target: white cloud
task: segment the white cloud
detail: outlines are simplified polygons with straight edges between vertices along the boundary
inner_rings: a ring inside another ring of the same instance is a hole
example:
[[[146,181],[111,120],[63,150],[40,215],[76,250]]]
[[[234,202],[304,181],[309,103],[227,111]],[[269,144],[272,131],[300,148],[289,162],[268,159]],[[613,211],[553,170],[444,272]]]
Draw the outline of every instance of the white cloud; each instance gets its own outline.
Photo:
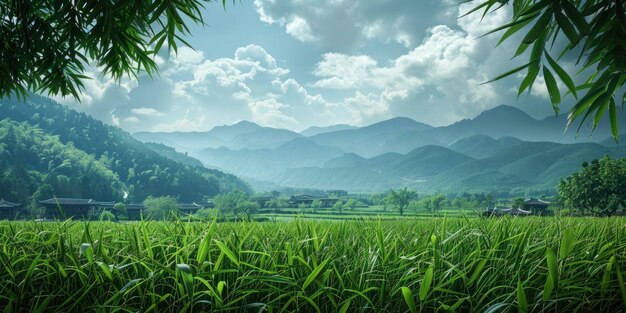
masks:
[[[308,45],[297,42],[276,43],[274,38],[250,38],[226,54],[181,47],[169,56],[165,51],[154,57],[160,68],[160,76],[124,80],[120,86],[108,77],[100,77],[97,67],[88,73],[94,79],[87,82],[82,103],[64,99],[57,99],[102,120],[130,131],[145,130],[207,130],[214,126],[249,120],[265,125],[299,130],[309,126],[342,123],[362,125],[394,116],[409,116],[434,125],[442,125],[473,116],[486,109],[502,103],[512,104],[516,97],[507,91],[521,80],[517,77],[493,84],[480,84],[514,66],[509,60],[515,48],[506,43],[497,49],[493,49],[499,34],[477,39],[482,34],[505,21],[510,13],[506,7],[481,20],[473,16],[457,19],[459,15],[474,4],[457,5],[455,0],[400,1],[332,0],[320,5],[319,1],[307,0],[288,1],[268,0],[254,0],[260,21],[254,19],[252,26],[283,32]],[[532,101],[545,101],[548,97],[540,76],[531,93]],[[310,48],[306,51],[293,50],[301,47]]]
[[[162,112],[156,110],[152,108],[142,107],[138,108],[135,108],[131,109],[131,112],[135,114],[147,116],[165,116],[166,114]]]
[[[138,123],[139,121],[139,119],[138,118],[134,116],[129,116],[131,117],[127,117],[123,120],[126,122],[134,123]]]
[[[279,25],[284,28],[286,33],[298,40],[305,42],[320,42],[322,46],[330,48],[336,51],[345,51],[355,46],[360,46],[370,39],[385,43],[394,42],[406,47],[412,47],[418,44],[423,37],[423,29],[436,24],[447,23],[454,23],[457,11],[456,2],[444,0],[397,1],[385,0],[378,1],[362,0],[343,0],[325,1],[322,6],[319,1],[313,0],[283,1],[269,0],[255,0],[254,3],[261,22]]]
[[[419,116],[423,121],[438,125],[449,123],[464,117],[471,116],[501,103],[502,99],[492,84],[480,85],[491,77],[491,58],[500,58],[501,54],[493,54],[487,46],[495,43],[495,36],[476,40],[477,34],[505,20],[509,12],[504,8],[494,14],[488,15],[482,24],[471,22],[460,23],[461,30],[457,30],[445,25],[437,25],[429,29],[422,43],[401,56],[381,64],[368,55],[349,55],[337,53],[325,54],[312,73],[319,78],[312,85],[319,88],[356,90],[355,96],[344,99],[343,104],[347,107],[357,123],[367,116],[391,114],[415,116],[415,112],[430,112]],[[389,95],[402,95],[393,97]]]
[[[312,33],[312,31],[307,21],[299,16],[294,16],[289,23],[286,24],[285,28],[287,33],[295,38],[300,41],[305,42],[312,42],[318,40]]]

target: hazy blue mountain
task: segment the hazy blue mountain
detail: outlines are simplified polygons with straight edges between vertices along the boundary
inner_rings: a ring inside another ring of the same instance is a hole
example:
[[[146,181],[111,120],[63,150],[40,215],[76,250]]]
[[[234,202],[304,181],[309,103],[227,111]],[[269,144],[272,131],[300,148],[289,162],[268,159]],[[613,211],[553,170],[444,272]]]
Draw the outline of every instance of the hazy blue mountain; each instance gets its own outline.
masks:
[[[263,127],[252,132],[237,134],[223,146],[232,149],[254,149],[267,148],[271,149],[279,147],[281,145],[298,138],[302,138],[302,135],[288,130]]]
[[[577,135],[575,126],[565,131],[566,119],[564,115],[537,120],[513,106],[500,106],[484,112],[475,117],[441,127],[433,127],[402,116],[360,128],[342,129],[345,125],[311,128],[299,134],[286,130],[263,127],[250,122],[241,122],[234,125],[217,127],[206,133],[169,133],[167,140],[180,144],[195,144],[197,149],[188,152],[204,163],[247,178],[262,185],[304,188],[337,188],[355,191],[375,191],[406,186],[424,191],[456,190],[517,192],[527,189],[554,191],[557,179],[579,168],[581,162],[600,157],[606,153],[619,157],[624,152],[610,140],[600,140],[611,136],[606,122],[597,127],[592,137],[584,126]],[[593,144],[594,139],[602,144]],[[148,135],[141,134],[145,140]]]
[[[547,141],[565,143],[577,143],[599,141],[611,135],[608,123],[601,123],[591,135],[589,127],[582,127],[579,133],[576,133],[578,123],[566,130],[567,120],[566,115],[552,116],[539,120],[533,118],[519,109],[511,106],[502,105],[483,112],[473,119],[466,119],[447,126],[432,129],[416,136],[432,136],[443,144],[449,145],[463,138],[479,135],[485,135],[495,138],[510,136],[526,141]],[[624,116],[620,109],[620,116]]]
[[[323,167],[328,168],[354,167],[362,166],[366,161],[366,159],[356,154],[352,153],[347,153],[335,158],[329,160],[324,163]]]
[[[206,133],[210,135],[226,142],[233,139],[234,137],[245,134],[254,132],[263,129],[263,127],[259,125],[252,122],[246,121],[241,121],[235,124],[231,125],[216,126],[212,129]]]
[[[358,127],[345,124],[336,124],[338,125],[324,126],[326,127],[313,126],[308,128],[303,131],[300,132],[301,135],[308,137],[324,133],[346,130],[357,129]]]
[[[617,143],[613,137],[614,136],[609,136],[609,137],[599,142],[598,143],[604,146],[611,147],[624,147],[625,145],[626,137],[626,133],[623,133],[618,135],[618,139]]]
[[[600,158],[606,154],[618,157],[626,156],[626,150],[607,148],[595,143],[564,144],[545,142],[523,142],[505,149],[487,158],[471,161],[450,169],[432,178],[432,188],[439,189],[474,191],[495,190],[509,190],[533,188],[548,190],[555,190],[559,178],[567,176],[572,172],[580,169],[582,162]]]
[[[386,144],[389,139],[394,138],[401,134],[412,132],[420,132],[433,128],[430,126],[405,117],[398,117],[357,129],[337,131],[320,134],[310,137],[313,140],[319,144],[338,147],[348,152],[352,152],[365,157],[370,157],[387,152],[385,149]]]
[[[207,147],[219,147],[225,145],[225,141],[217,137],[211,135],[207,132],[136,132],[132,136],[143,143],[154,143],[163,144],[170,147],[173,147],[183,152],[206,148]]]
[[[514,137],[507,136],[497,139],[491,137],[486,135],[475,135],[475,136],[463,138],[460,139],[450,146],[450,149],[474,158],[484,158],[492,155],[505,148],[521,143],[522,141]]]
[[[263,127],[251,122],[246,121],[242,121],[232,125],[217,126],[206,132],[138,132],[134,134],[135,138],[143,142],[148,142],[161,143],[173,147],[182,152],[193,152],[207,148],[215,148],[224,147],[235,150],[242,149],[275,148],[293,139],[302,137],[302,135],[288,130]]]
[[[336,188],[344,189],[356,192],[363,192],[382,191],[404,185],[418,184],[428,177],[473,159],[444,147],[434,146],[425,146],[406,154],[389,153],[369,159],[359,158],[352,154],[345,155],[338,159],[332,160],[328,167],[312,167],[293,169],[283,171],[277,176],[273,180],[280,184],[297,187],[306,186],[313,188],[329,189]],[[344,163],[344,166],[336,167],[340,163]]]
[[[209,148],[200,151],[196,156],[207,166],[220,168],[237,175],[248,177],[259,180],[270,178],[280,171],[286,169],[311,166],[319,166],[328,160],[335,158],[344,154],[345,152],[339,148],[333,147],[322,146],[307,138],[296,138],[273,149],[266,148],[258,149],[247,149],[233,150],[223,147],[217,149]]]
[[[304,183],[313,188],[340,188],[357,192],[383,191],[395,184],[395,188],[406,186],[422,192],[491,192],[523,194],[527,189],[543,192],[554,192],[559,179],[579,169],[582,162],[600,158],[606,154],[621,157],[626,156],[626,149],[604,147],[595,143],[565,144],[546,142],[521,142],[515,138],[507,137],[498,140],[481,136],[474,136],[459,144],[470,148],[472,139],[477,140],[476,147],[488,140],[494,144],[502,144],[499,150],[484,158],[473,158],[447,148],[435,146],[427,146],[419,148],[407,154],[388,153],[369,159],[361,159],[349,155],[332,160],[327,167],[309,167],[282,172],[273,180],[280,184],[295,186]]]
[[[196,167],[201,167],[203,166],[202,162],[186,154],[178,152],[173,148],[169,146],[163,144],[157,143],[144,143],[148,148],[163,156],[183,164]]]

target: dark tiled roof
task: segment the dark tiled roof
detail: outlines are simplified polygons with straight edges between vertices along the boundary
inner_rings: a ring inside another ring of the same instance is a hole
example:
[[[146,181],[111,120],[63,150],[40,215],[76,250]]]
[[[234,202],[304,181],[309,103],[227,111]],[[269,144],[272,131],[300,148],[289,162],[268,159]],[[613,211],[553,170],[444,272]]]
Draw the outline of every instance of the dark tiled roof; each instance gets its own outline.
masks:
[[[529,205],[549,205],[550,203],[551,202],[544,201],[540,199],[534,199],[532,198],[525,201],[524,200],[524,204]]]
[[[129,203],[131,204],[126,204],[125,207],[127,210],[132,209],[130,210],[135,210],[140,209],[138,210],[145,209],[145,206],[141,203]]]
[[[14,208],[19,206],[21,204],[17,203],[14,203],[7,201],[3,199],[0,199],[0,208]]]
[[[98,203],[99,202],[92,200],[94,199],[86,199],[66,198],[53,198],[39,202],[42,204],[47,205],[94,205]]]
[[[178,208],[181,209],[199,209],[203,207],[195,203],[180,203],[179,205],[178,203]]]
[[[110,202],[94,201],[94,205],[105,208],[113,208],[115,204],[115,202]]]

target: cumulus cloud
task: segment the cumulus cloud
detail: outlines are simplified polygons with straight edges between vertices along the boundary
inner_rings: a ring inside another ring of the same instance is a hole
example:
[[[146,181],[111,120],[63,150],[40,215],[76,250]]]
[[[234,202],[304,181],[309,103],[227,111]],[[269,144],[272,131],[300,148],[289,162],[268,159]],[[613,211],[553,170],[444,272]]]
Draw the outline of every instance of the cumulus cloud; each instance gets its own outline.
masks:
[[[131,112],[135,114],[149,116],[165,116],[165,113],[161,112],[158,111],[152,108],[141,107],[139,108],[135,108],[131,109]]]
[[[457,11],[455,0],[398,1],[386,0],[381,1],[359,0],[336,0],[324,2],[321,6],[319,1],[311,0],[289,1],[261,0],[255,0],[254,4],[262,22],[279,25],[290,35],[296,39],[305,42],[316,41],[329,48],[339,51],[345,51],[356,46],[362,45],[368,40],[374,40],[385,43],[394,42],[406,47],[411,47],[419,44],[424,35],[421,30],[437,24],[454,23]]]
[[[299,16],[296,16],[291,19],[291,21],[285,25],[286,32],[298,40],[304,42],[310,42],[318,40],[312,33],[312,31],[307,21]]]
[[[501,103],[502,99],[492,84],[480,84],[490,79],[491,58],[501,58],[504,54],[492,53],[489,46],[495,44],[496,35],[479,40],[475,38],[492,27],[505,21],[509,12],[504,8],[486,17],[481,24],[475,21],[458,23],[459,29],[444,25],[436,25],[428,29],[424,40],[414,48],[399,57],[381,63],[366,55],[349,55],[338,53],[326,53],[317,64],[313,73],[319,78],[312,85],[318,88],[356,90],[355,96],[344,99],[344,104],[350,108],[358,108],[357,103],[361,103],[362,108],[349,110],[360,120],[364,116],[375,114],[379,115],[392,114],[416,116],[415,112],[420,112],[419,119],[437,125],[449,123],[464,117],[470,116]],[[355,114],[360,109],[366,114]],[[460,10],[465,10],[466,6],[461,6]],[[434,104],[437,110],[431,109]]]
[[[407,116],[435,125],[443,125],[474,116],[484,110],[503,103],[514,104],[517,98],[513,88],[522,78],[516,77],[493,84],[480,84],[516,65],[509,60],[516,47],[507,43],[494,50],[498,35],[477,39],[486,32],[506,21],[510,13],[506,7],[482,19],[476,17],[456,18],[476,3],[459,5],[453,0],[398,1],[332,0],[320,5],[319,1],[305,0],[292,1],[254,0],[254,7],[260,19],[245,22],[260,29],[258,41],[248,39],[225,52],[205,51],[181,47],[174,53],[155,56],[160,72],[159,76],[127,79],[118,84],[110,78],[100,76],[97,67],[90,70],[82,102],[63,99],[58,100],[104,121],[131,131],[147,130],[162,131],[189,130],[200,131],[242,120],[250,120],[263,125],[300,130],[312,125],[325,125],[341,123],[363,125],[395,116]],[[539,76],[527,102],[536,101],[549,112],[545,84]],[[277,42],[272,36],[286,34],[294,38],[289,42]]]

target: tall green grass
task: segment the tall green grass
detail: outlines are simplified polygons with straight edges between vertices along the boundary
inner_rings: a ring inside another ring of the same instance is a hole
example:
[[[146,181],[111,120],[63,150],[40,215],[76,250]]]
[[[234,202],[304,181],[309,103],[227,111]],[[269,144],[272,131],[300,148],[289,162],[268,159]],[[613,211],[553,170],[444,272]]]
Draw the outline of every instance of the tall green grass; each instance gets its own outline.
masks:
[[[449,219],[432,218],[396,221],[297,221],[282,223],[229,223],[141,222],[124,224],[105,222],[0,222],[0,309],[6,312],[31,311],[38,312],[92,310],[108,312],[120,311],[137,312],[225,311],[238,312],[405,312],[457,311],[522,312],[625,311],[626,296],[623,272],[626,268],[626,219],[556,218]]]

